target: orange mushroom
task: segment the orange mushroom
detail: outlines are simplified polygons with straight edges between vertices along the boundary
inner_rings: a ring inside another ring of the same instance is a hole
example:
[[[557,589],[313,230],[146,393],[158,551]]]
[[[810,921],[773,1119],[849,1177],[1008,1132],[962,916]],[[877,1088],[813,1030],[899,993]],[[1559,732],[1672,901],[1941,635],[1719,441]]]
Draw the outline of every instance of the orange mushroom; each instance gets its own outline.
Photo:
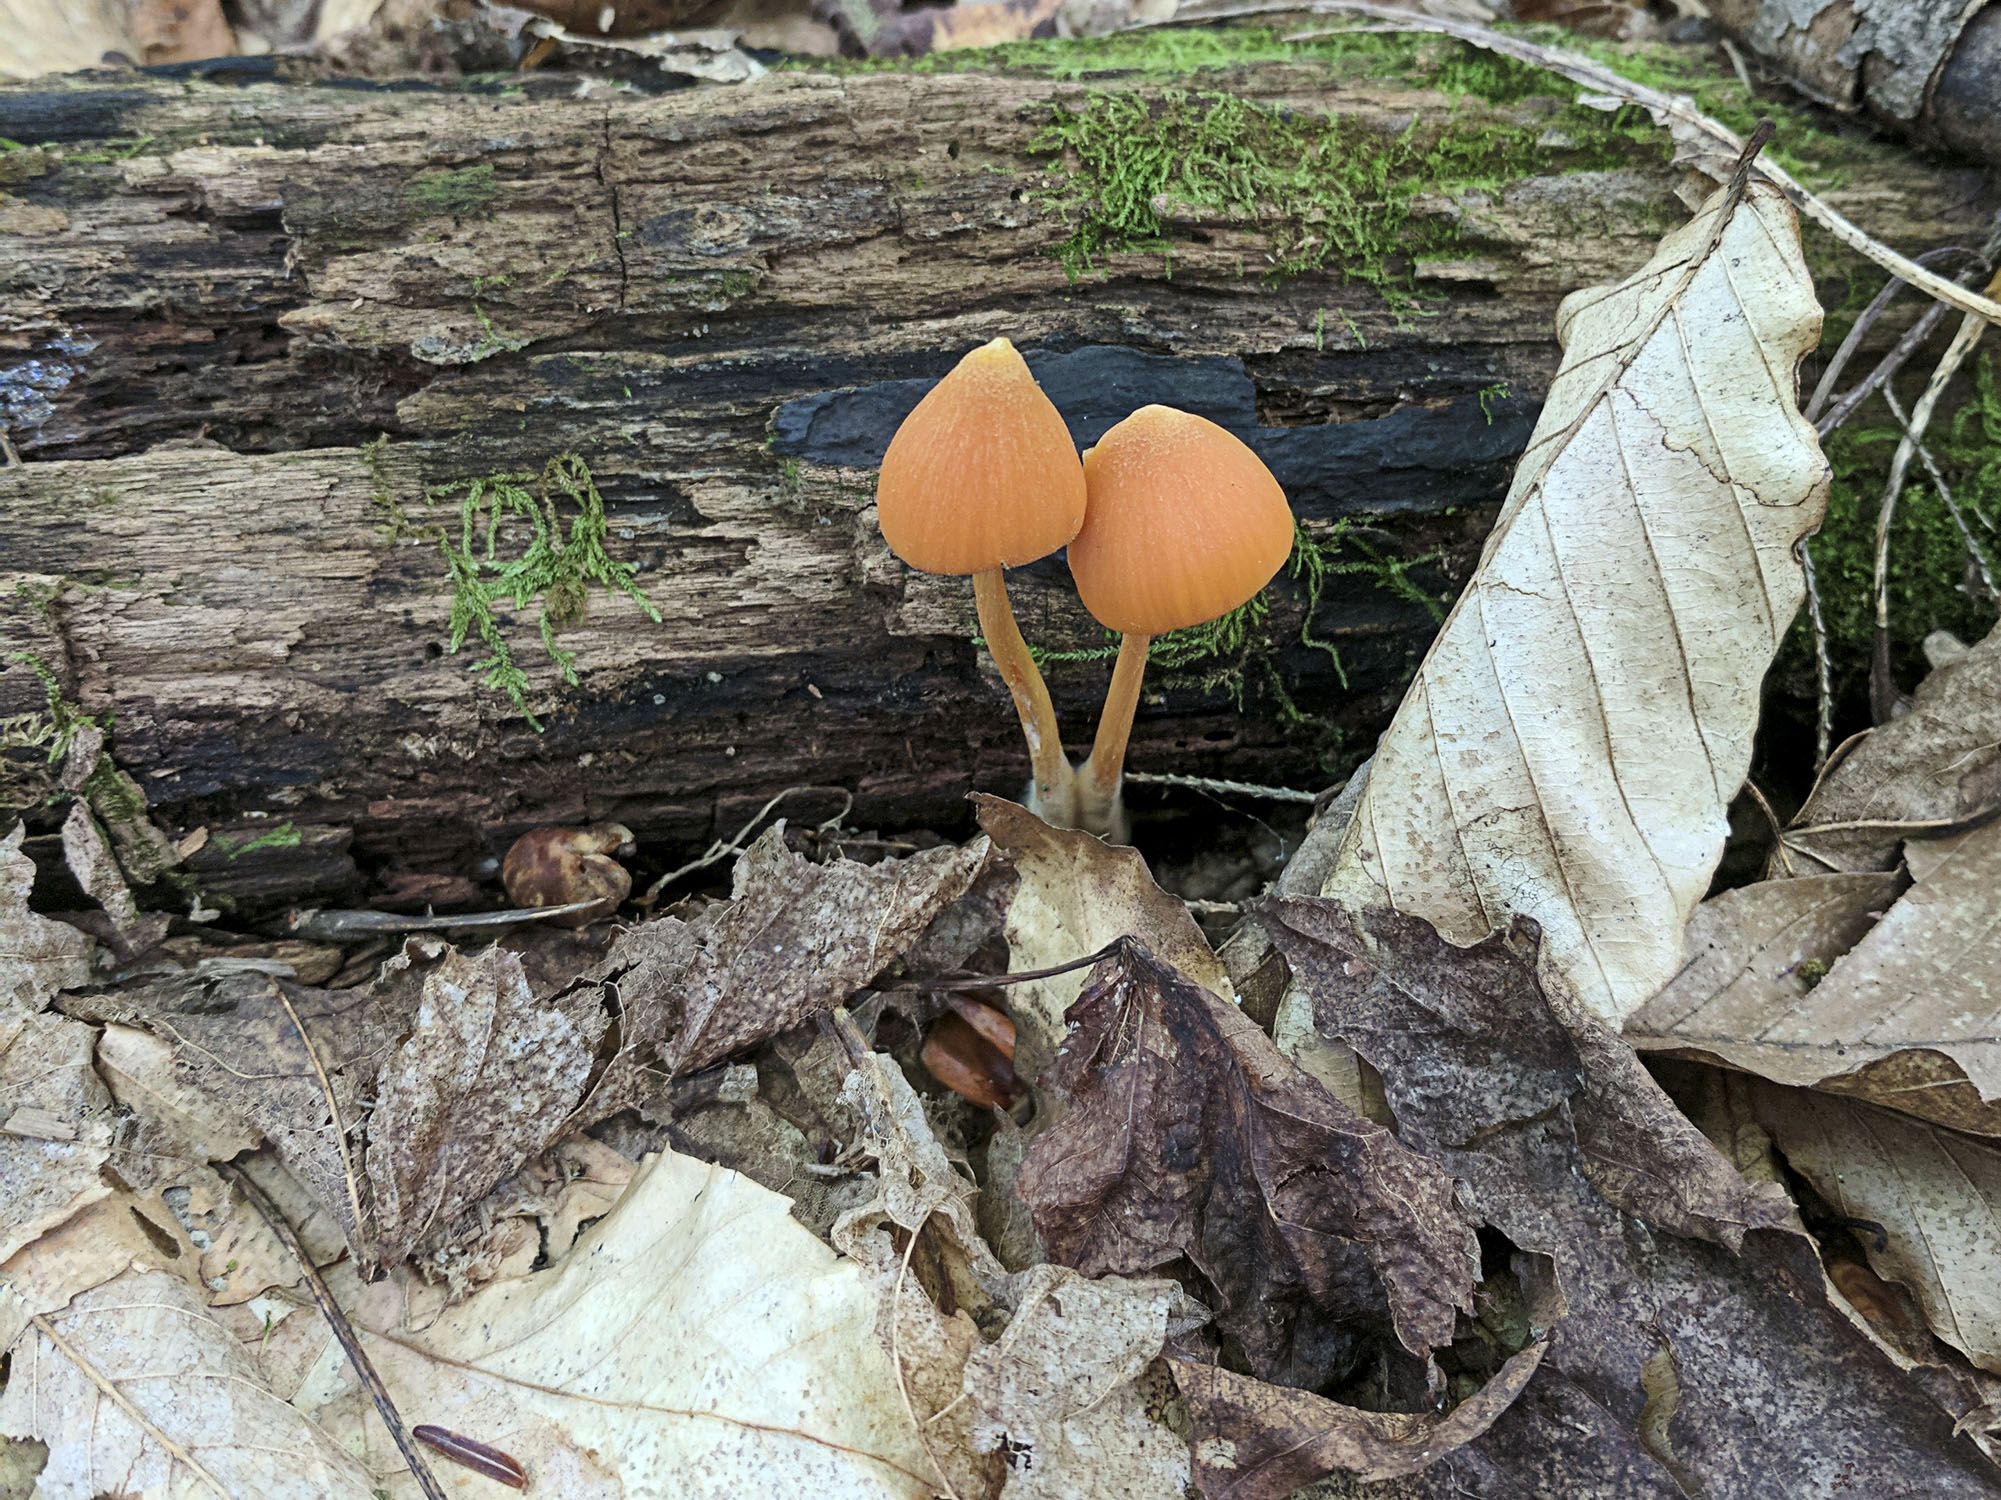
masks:
[[[982,633],[1010,691],[1027,739],[1033,773],[1029,804],[1054,824],[1074,827],[1075,775],[1062,748],[1050,695],[1014,620],[1001,570],[1051,554],[1071,541],[1084,521],[1086,498],[1083,471],[1065,423],[1009,340],[1002,337],[970,352],[923,398],[895,433],[884,456],[877,491],[879,525],[890,550],[915,569],[936,574],[971,575]]]
[[[1213,620],[1246,603],[1266,585],[1289,557],[1295,522],[1282,489],[1255,453],[1231,433],[1200,416],[1152,404],[1121,420],[1083,458],[1089,505],[1084,526],[1069,546],[1069,565],[1082,602],[1100,622],[1123,637],[1092,752],[1078,777],[1080,826],[1116,839],[1125,836],[1121,791],[1125,753],[1151,636]]]

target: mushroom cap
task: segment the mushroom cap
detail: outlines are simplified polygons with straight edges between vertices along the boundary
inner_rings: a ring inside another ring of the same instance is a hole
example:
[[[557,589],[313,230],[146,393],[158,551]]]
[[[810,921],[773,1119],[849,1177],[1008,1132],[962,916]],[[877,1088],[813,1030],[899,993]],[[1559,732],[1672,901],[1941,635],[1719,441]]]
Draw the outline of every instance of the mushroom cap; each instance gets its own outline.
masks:
[[[1294,538],[1294,520],[1282,488],[1254,452],[1230,432],[1201,417],[1162,405],[1149,405],[1120,421],[1084,457],[1089,502],[1085,525],[1069,546],[1069,564],[1081,599],[1094,617],[1115,632],[1152,635],[1214,620],[1243,604],[1267,584],[1289,557]]]
[[[1065,423],[1009,340],[1002,337],[970,352],[923,398],[894,434],[883,461],[877,488],[878,523],[889,548],[913,568],[930,573],[963,575],[1030,562],[1061,548],[1075,536],[1085,517],[1086,493],[1082,468]]]

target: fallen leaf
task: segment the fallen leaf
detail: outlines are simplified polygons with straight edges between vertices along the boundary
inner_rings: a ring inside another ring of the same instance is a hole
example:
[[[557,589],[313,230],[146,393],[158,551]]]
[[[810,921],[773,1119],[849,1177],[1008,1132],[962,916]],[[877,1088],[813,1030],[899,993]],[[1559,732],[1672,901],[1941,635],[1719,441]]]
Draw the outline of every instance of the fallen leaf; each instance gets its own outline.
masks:
[[[1053,34],[1062,0],[977,0],[942,9],[913,6],[907,10],[900,0],[814,0],[812,14],[831,23],[844,39],[868,56],[910,56],[1024,40],[1036,34]]]
[[[0,1434],[39,1438],[49,1449],[36,1493],[44,1500],[92,1500],[107,1493],[154,1496],[257,1496],[261,1500],[370,1500],[376,1485],[366,1470],[309,1421],[270,1392],[244,1345],[217,1322],[185,1280],[164,1271],[134,1269],[80,1296],[62,1311],[37,1320],[12,1348],[10,1377],[0,1397]]]
[[[103,66],[109,53],[117,53],[137,62],[139,48],[132,36],[126,0],[65,0],[65,4],[50,6],[43,0],[0,0],[0,77],[20,79]]]
[[[1353,1481],[1374,1481],[1414,1474],[1485,1433],[1521,1392],[1549,1348],[1545,1339],[1511,1357],[1496,1376],[1471,1397],[1442,1414],[1369,1411],[1331,1401],[1309,1391],[1273,1385],[1217,1367],[1180,1360],[1169,1362],[1197,1433],[1193,1444],[1195,1485],[1208,1500],[1280,1500],[1336,1470]]]
[[[1005,918],[1011,972],[1050,967],[1083,958],[1126,936],[1136,939],[1168,966],[1227,999],[1232,995],[1229,976],[1182,900],[1159,889],[1137,849],[1109,845],[1091,834],[1053,828],[1022,806],[989,795],[976,794],[973,798],[982,827],[1014,867],[1018,878]],[[1035,1079],[1053,1056],[1065,1033],[1064,1013],[1081,992],[1087,976],[1082,972],[1010,987],[1007,1002],[1017,1026],[1016,1072],[1022,1079]]]
[[[113,1139],[110,1096],[90,1065],[94,1033],[86,1026],[50,1014],[12,1014],[0,1010],[0,1262],[113,1190],[100,1171],[110,1156]]]
[[[1949,1127],[2001,1137],[2001,911],[1994,894],[2001,886],[2001,822],[1971,832],[1887,909],[1868,904],[1896,890],[1894,875],[1849,875],[1764,883],[1719,899],[1716,919],[1691,930],[1717,938],[1716,950],[1699,955],[1692,970],[1631,1019],[1634,1045],[1710,1056],[1784,1084],[1809,1085],[1898,1109]],[[1858,937],[1811,988],[1772,964],[1796,941],[1818,958],[1850,935]]]
[[[1480,1258],[1471,1228],[1454,1208],[1452,1180],[1381,1127],[1352,1113],[1296,1067],[1234,1006],[1167,968],[1136,944],[1100,964],[1069,1016],[1075,1027],[1047,1080],[1068,1099],[1061,1119],[1033,1138],[1017,1187],[1052,1258],[1089,1276],[1163,1272],[1186,1256],[1210,1287],[1225,1354],[1263,1379],[1312,1388],[1344,1379],[1377,1339],[1392,1336],[1419,1359],[1453,1337],[1456,1309],[1470,1309]]]
[[[422,1326],[381,1324],[387,1282],[355,1308],[372,1358],[402,1412],[499,1447],[530,1469],[538,1491],[574,1500],[614,1500],[645,1493],[693,1496],[810,1495],[826,1500],[928,1499],[936,1482],[875,1335],[876,1297],[864,1275],[789,1218],[787,1201],[739,1175],[669,1152],[644,1165],[614,1210],[585,1233],[567,1257],[548,1269],[491,1285]],[[338,1348],[328,1348],[294,1400],[385,1474],[399,1462],[365,1398],[345,1386]],[[404,1476],[384,1483],[396,1500],[416,1493]]]
[[[131,24],[133,35],[141,49],[141,56],[133,60],[151,66],[233,55],[238,51],[235,37],[225,17],[219,0],[131,0]]]
[[[601,1007],[591,1006],[576,1017],[534,1000],[518,956],[495,946],[471,958],[449,948],[423,969],[422,994],[409,1035],[379,1069],[367,1128],[366,1173],[373,1190],[375,1252],[385,1264],[399,1261],[528,1160],[549,1147],[581,1097],[606,1020]],[[411,944],[389,966],[418,962]]]
[[[1838,752],[1784,837],[1789,848],[1834,871],[1863,871],[1895,868],[1899,845],[1915,824],[1950,822],[2001,804],[2001,626],[1961,657],[1932,671],[1916,689],[1909,712],[1857,738]]]
[[[1375,1065],[1403,1139],[1454,1175],[1465,1207],[1521,1251],[1550,1259],[1566,1313],[1529,1384],[1485,1433],[1385,1494],[1421,1496],[1575,1494],[1609,1497],[1868,1494],[1981,1495],[1992,1493],[1996,1472],[1929,1393],[1907,1380],[1829,1298],[1824,1270],[1811,1242],[1784,1227],[1786,1205],[1743,1181],[1641,1073],[1606,1066],[1617,1037],[1573,1040],[1578,1078],[1569,1094],[1549,1097],[1565,1070],[1544,1010],[1575,1038],[1589,1017],[1550,1010],[1526,928],[1482,942],[1472,971],[1459,974],[1455,950],[1414,919],[1380,912],[1353,920],[1327,902],[1277,902],[1262,916],[1324,1021]],[[1487,1023],[1506,1014],[1521,1018],[1515,1039]],[[1530,1074],[1527,1086],[1495,1082],[1520,1066]]]
[[[1776,187],[1740,178],[1662,242],[1652,261],[1621,284],[1573,293],[1557,313],[1564,358],[1476,574],[1434,643],[1385,737],[1325,893],[1358,910],[1382,906],[1424,917],[1455,943],[1474,944],[1518,914],[1541,925],[1545,965],[1599,1014],[1617,1019],[1647,1000],[1680,966],[1680,936],[1724,848],[1728,806],[1747,771],[1763,676],[1804,592],[1793,544],[1820,522],[1829,470],[1795,405],[1794,368],[1817,343],[1821,318],[1792,210]]]
[[[842,858],[820,865],[785,849],[782,821],[751,845],[734,867],[732,902],[687,921],[665,916],[622,933],[608,956],[576,982],[575,994],[596,993],[618,1019],[620,1047],[571,1123],[580,1125],[644,1102],[666,1077],[698,1072],[847,999],[908,950],[937,915],[967,891],[990,857],[986,840],[868,865]]]
[[[94,943],[71,926],[35,915],[27,905],[35,874],[33,863],[21,851],[26,825],[17,823],[11,832],[0,838],[0,1027],[7,1025],[7,1016],[37,1010],[62,989],[90,983]]]
[[[1760,1081],[1751,1093],[1755,1112],[1787,1159],[1854,1228],[1872,1268],[1883,1277],[1912,1289],[1932,1329],[1981,1368],[2001,1374],[2001,1289],[1994,1272],[2001,1259],[2001,1149],[1890,1111],[1808,1090],[1784,1088]]]
[[[1630,1048],[1594,1017],[1578,1008],[1562,1015],[1531,969],[1535,934],[1525,925],[1464,950],[1448,943],[1422,920],[1393,913],[1373,913],[1357,929],[1338,905],[1320,899],[1278,902],[1266,909],[1274,940],[1316,997],[1316,1025],[1349,1045],[1386,1076],[1394,1067],[1401,1085],[1390,1103],[1406,1141],[1465,1147],[1496,1127],[1563,1109],[1573,1124],[1583,1171],[1606,1199],[1665,1228],[1737,1248],[1746,1229],[1776,1223],[1785,1213],[1784,1197],[1769,1184],[1747,1185],[1647,1074]]]
[[[978,1413],[974,1441],[1007,1459],[1007,1477],[1001,1500],[1131,1500],[1182,1495],[1190,1479],[1187,1444],[1152,1415],[1139,1383],[1174,1329],[1184,1299],[1173,1282],[1110,1276],[1087,1280],[1062,1267],[1039,1265],[1021,1274],[1014,1316],[997,1339],[974,1348],[965,1365],[964,1389]]]
[[[204,1129],[222,1136],[245,1131],[266,1142],[336,1218],[355,1253],[367,1259],[371,1241],[362,1199],[360,1162],[367,1097],[409,1014],[395,1013],[375,989],[323,991],[283,983],[256,972],[229,972],[211,977],[182,976],[112,993],[64,997],[66,1012],[95,1023],[136,1026],[165,1040],[173,1049],[171,1078],[152,1081],[153,1092],[203,1099]]]

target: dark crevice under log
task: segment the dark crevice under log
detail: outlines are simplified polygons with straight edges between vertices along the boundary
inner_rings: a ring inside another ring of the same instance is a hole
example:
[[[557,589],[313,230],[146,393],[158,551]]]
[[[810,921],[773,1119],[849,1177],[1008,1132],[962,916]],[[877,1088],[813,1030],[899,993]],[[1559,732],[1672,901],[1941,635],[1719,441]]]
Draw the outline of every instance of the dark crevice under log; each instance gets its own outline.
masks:
[[[1205,409],[1255,443],[1287,485],[1311,537],[1348,529],[1310,622],[1301,585],[1285,579],[1248,654],[1155,674],[1132,741],[1133,766],[1317,787],[1368,749],[1432,635],[1432,613],[1365,569],[1410,558],[1421,590],[1448,595],[1469,572],[1556,359],[1552,317],[1562,294],[1631,270],[1683,211],[1662,151],[1636,142],[1625,165],[1542,173],[1418,208],[1414,226],[1455,224],[1459,259],[1421,264],[1416,305],[1331,273],[1260,281],[1269,242],[1256,225],[1207,225],[1173,254],[1114,253],[1074,284],[1053,251],[1069,229],[1050,199],[1067,184],[1028,143],[1076,85],[1017,75],[788,75],[728,89],[573,100],[540,81],[518,94],[95,77],[0,88],[0,186],[0,417],[26,464],[0,474],[0,652],[34,652],[86,712],[113,715],[115,753],[173,832],[285,818],[313,831],[295,889],[327,896],[330,868],[463,870],[533,822],[615,817],[661,850],[703,845],[788,785],[846,787],[860,824],[962,830],[967,789],[1018,790],[1026,757],[1001,684],[975,647],[967,583],[909,574],[873,530],[871,466],[903,410],[969,346],[1004,333],[1030,354],[1083,441],[1146,400]],[[560,636],[580,679],[564,686],[540,647],[533,608],[505,626],[543,733],[445,651],[451,598],[437,545],[389,533],[388,497],[418,526],[457,520],[428,490],[501,470],[536,470],[559,451],[582,454],[606,498],[610,540],[664,618],[602,591]],[[1499,105],[1280,66],[1208,75],[1202,85],[1323,112],[1380,135],[1455,120],[1536,121],[1548,100]],[[1978,224],[1980,197],[1918,170],[1845,206],[1910,248]],[[1054,558],[1019,571],[1014,592],[1030,640],[1066,652],[1105,646]],[[1051,683],[1072,744],[1087,743],[1109,662],[1056,664]],[[0,716],[39,708],[41,683],[20,665],[0,672]],[[254,900],[286,896],[283,849],[262,849]]]

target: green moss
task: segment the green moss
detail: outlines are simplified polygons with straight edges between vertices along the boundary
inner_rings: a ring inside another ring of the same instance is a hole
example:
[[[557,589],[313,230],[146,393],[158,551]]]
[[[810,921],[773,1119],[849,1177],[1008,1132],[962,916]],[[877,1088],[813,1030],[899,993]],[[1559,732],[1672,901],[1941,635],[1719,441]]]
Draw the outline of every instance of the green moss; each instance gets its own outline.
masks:
[[[133,159],[146,150],[156,139],[151,134],[133,137],[108,139],[99,148],[88,151],[67,151],[58,146],[50,146],[64,163],[80,165],[113,163]]]
[[[78,734],[87,727],[104,727],[104,722],[67,701],[58,676],[40,657],[30,652],[12,652],[6,660],[26,667],[41,681],[46,701],[46,709],[0,718],[0,807],[23,808],[43,802],[56,794],[55,768],[62,767]]]
[[[556,631],[586,614],[591,585],[617,590],[633,598],[655,623],[662,617],[637,583],[634,569],[605,552],[607,525],[603,499],[583,458],[570,451],[551,459],[540,473],[506,472],[428,488],[425,504],[456,507],[458,526],[414,523],[387,481],[381,458],[383,438],[362,450],[372,479],[372,499],[386,517],[379,530],[387,542],[407,538],[440,546],[452,595],[448,650],[455,653],[475,634],[488,653],[468,669],[482,674],[488,686],[504,693],[538,731],[543,727],[527,708],[528,677],[516,662],[498,611],[505,605],[517,611],[539,604],[538,625],[542,645],[566,683],[575,684],[574,654],[558,645]],[[562,501],[573,511],[565,531]]]
[[[1417,120],[1399,134],[1386,137],[1334,116],[1280,109],[1224,93],[1171,90],[1156,96],[1100,89],[1073,105],[1053,105],[1050,121],[1030,142],[1030,151],[1050,157],[1063,185],[1043,198],[1072,228],[1057,252],[1074,279],[1110,252],[1171,251],[1162,205],[1185,204],[1256,232],[1266,240],[1272,278],[1326,270],[1375,285],[1400,304],[1411,301],[1409,267],[1393,268],[1393,259],[1456,244],[1458,231],[1443,219],[1412,226],[1412,210],[1419,193],[1446,194],[1493,187],[1539,171],[1599,168],[1632,160],[1633,140],[1624,126],[1572,105],[1574,130],[1452,115],[1442,122]]]
[[[405,204],[419,213],[467,217],[486,214],[497,191],[495,169],[491,163],[481,163],[462,169],[427,172],[418,175],[405,185],[403,195]]]
[[[218,837],[215,848],[232,863],[244,854],[268,848],[296,848],[302,841],[301,834],[289,820],[253,837],[235,840]]]
[[[1848,424],[1834,431],[1824,445],[1833,473],[1827,519],[1811,543],[1837,696],[1852,701],[1865,690],[1873,642],[1875,530],[1884,486],[1900,434],[1894,426]],[[1997,614],[1969,560],[1967,541],[1922,469],[1915,463],[1898,503],[1890,534],[1888,577],[1893,665],[1907,686],[1923,675],[1922,640],[1930,631],[1943,628],[1970,642],[1988,633]],[[1953,489],[1961,514],[1995,577],[2001,573],[2001,382],[1991,357],[1976,364],[1974,396],[1947,422],[1934,425],[1926,439]],[[1813,694],[1813,642],[1804,610],[1782,649],[1776,671],[1781,684],[1805,698]]]

